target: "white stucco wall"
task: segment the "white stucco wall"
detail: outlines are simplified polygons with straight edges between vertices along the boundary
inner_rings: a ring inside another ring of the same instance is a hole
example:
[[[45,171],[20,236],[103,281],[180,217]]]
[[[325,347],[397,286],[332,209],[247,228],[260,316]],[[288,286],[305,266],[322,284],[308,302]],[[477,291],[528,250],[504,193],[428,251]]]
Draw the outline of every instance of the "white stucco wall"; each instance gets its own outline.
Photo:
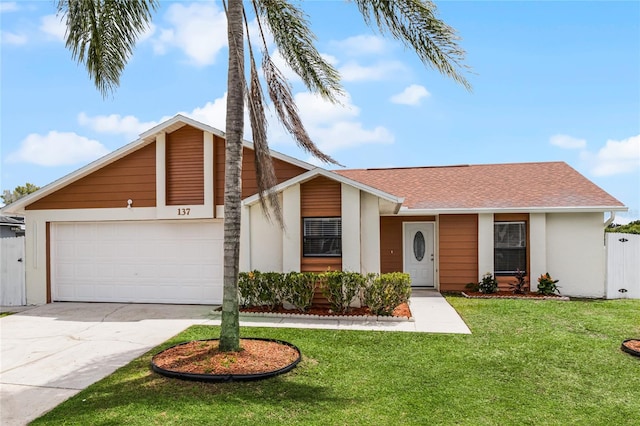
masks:
[[[361,221],[360,214],[361,209],[360,204],[360,190],[349,185],[341,184],[341,203],[342,225],[342,270],[352,272],[360,272],[361,262],[361,254],[360,225]]]
[[[361,267],[360,271],[364,274],[371,273],[380,273],[380,223],[379,204],[378,197],[361,191],[360,194],[360,245]]]
[[[565,296],[600,298],[605,296],[605,259],[604,236],[604,215],[600,213],[559,213],[546,215],[546,262],[547,270],[553,278],[559,280],[560,292]],[[532,276],[532,281],[537,280],[538,276]]]
[[[283,231],[280,226],[274,218],[271,222],[264,214],[260,204],[255,204],[250,209],[250,220],[248,233],[250,231],[250,260],[247,270],[258,270],[264,272],[282,272],[283,262]]]
[[[542,213],[533,213],[529,215],[529,251],[530,269],[529,273],[530,279],[530,291],[537,291],[537,278],[542,274],[547,273],[547,259],[546,218],[546,214]]]
[[[301,233],[300,185],[293,185],[282,192],[282,201],[283,217],[286,228],[283,234],[282,241],[282,272],[300,271],[301,247],[302,240]]]
[[[482,276],[488,272],[493,273],[494,269],[494,213],[478,214],[478,281],[482,280]]]

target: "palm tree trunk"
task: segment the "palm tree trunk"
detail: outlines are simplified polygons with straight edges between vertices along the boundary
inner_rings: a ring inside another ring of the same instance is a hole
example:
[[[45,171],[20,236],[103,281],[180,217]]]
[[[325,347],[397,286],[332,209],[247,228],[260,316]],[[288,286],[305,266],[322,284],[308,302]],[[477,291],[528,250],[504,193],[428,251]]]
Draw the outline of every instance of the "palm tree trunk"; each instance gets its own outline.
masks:
[[[229,0],[227,14],[229,54],[226,124],[226,152],[224,208],[224,279],[222,317],[219,347],[221,351],[239,351],[239,322],[238,289],[239,255],[241,212],[241,180],[244,116],[244,60],[243,37],[243,0]]]

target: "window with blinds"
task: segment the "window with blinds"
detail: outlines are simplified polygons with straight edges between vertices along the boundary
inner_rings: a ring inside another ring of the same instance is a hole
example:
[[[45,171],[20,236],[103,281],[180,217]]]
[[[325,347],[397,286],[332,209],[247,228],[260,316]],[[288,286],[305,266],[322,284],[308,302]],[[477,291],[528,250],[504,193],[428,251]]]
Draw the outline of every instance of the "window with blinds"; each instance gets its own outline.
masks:
[[[308,257],[339,257],[342,255],[341,226],[341,218],[303,218],[303,256]]]
[[[526,272],[526,243],[527,239],[526,234],[526,222],[496,222],[494,225],[494,273],[497,275],[512,275],[518,271]]]

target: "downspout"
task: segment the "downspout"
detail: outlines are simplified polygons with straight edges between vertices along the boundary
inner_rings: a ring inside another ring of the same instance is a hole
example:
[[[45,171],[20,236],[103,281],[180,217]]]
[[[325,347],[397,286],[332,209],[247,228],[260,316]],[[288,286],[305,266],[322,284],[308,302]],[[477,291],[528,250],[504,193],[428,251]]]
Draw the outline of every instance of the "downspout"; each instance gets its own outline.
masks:
[[[612,211],[610,212],[611,216],[605,221],[604,226],[604,228],[606,228],[612,223],[615,218],[615,211]]]

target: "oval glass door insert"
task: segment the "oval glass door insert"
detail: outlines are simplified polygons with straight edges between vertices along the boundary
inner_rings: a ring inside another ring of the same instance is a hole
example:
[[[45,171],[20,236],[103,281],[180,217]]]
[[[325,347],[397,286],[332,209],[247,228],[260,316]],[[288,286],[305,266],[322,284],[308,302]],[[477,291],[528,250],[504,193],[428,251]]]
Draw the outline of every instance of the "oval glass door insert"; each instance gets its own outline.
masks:
[[[414,255],[417,261],[421,261],[424,257],[425,253],[425,239],[421,231],[419,231],[414,235],[413,245],[413,249]]]

